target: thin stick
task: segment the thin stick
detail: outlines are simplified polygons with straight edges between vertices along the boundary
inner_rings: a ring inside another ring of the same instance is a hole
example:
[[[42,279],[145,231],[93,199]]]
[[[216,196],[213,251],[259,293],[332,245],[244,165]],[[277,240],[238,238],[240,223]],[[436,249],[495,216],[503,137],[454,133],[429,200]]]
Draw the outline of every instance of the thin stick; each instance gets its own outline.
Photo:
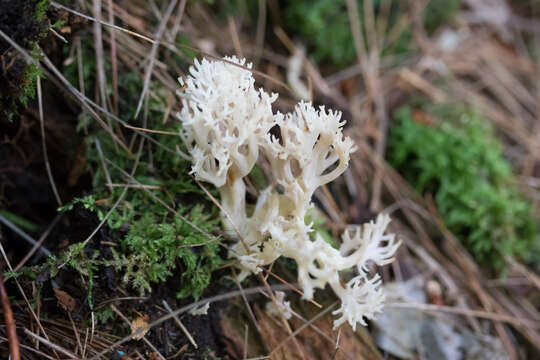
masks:
[[[235,22],[234,18],[232,15],[228,17],[228,25],[232,40],[234,48],[236,53],[239,58],[244,58],[243,53]]]
[[[48,336],[43,327],[39,318],[36,314],[27,297],[24,291],[17,278],[18,277],[13,277],[14,280],[27,306],[38,326],[40,330],[48,341]],[[3,245],[0,240],[0,251],[3,257],[5,262],[10,270],[13,272],[13,268],[5,252]],[[58,360],[59,358],[58,354],[53,350],[54,354]],[[1,237],[1,232],[0,235]]]
[[[157,130],[144,128],[140,127],[136,127],[123,122],[122,125],[127,128],[135,130],[158,134],[167,135],[179,136],[179,133],[177,132],[161,130]]]
[[[93,25],[94,44],[96,59],[97,76],[97,80],[100,96],[101,103],[103,107],[107,108],[107,100],[105,88],[106,86],[104,63],[103,47],[102,34],[100,21],[101,15],[101,10],[102,4],[101,0],[93,0],[93,13],[94,17],[97,21]],[[110,120],[109,121],[109,127],[111,127]]]
[[[155,41],[149,37],[132,31],[128,30],[116,25],[94,18],[60,4],[54,1],[51,1],[51,6],[62,9],[66,11],[74,14],[83,18],[100,23],[102,25],[109,26],[113,28],[145,40],[153,44]]]
[[[243,354],[243,358],[244,360],[247,359],[248,351],[248,338],[249,328],[247,324],[245,324],[244,344]]]
[[[145,71],[144,83],[143,88],[138,103],[134,117],[136,120],[142,107],[143,103],[150,81],[159,44],[165,30],[168,21],[171,15],[173,10],[177,3],[177,0],[172,0],[169,5],[166,11],[160,24],[157,32],[155,36],[157,41],[153,43],[152,48],[150,54],[150,58],[149,63]]]
[[[45,165],[48,177],[54,194],[56,199],[59,206],[63,205],[62,201],[58,193],[50,165],[47,149],[46,143],[44,123],[42,96],[40,76],[37,76],[37,88],[38,102],[39,112],[40,126],[42,141],[42,149],[44,157]]]
[[[256,40],[255,61],[256,66],[259,61],[263,51],[264,43],[264,38],[266,26],[266,0],[258,0],[258,17],[257,21]]]
[[[165,358],[159,351],[147,338],[143,336],[141,339],[163,360],[167,360]],[[112,304],[111,303],[110,307],[113,311],[123,319],[125,323],[130,327],[131,323],[127,317],[121,312]],[[132,336],[135,340],[136,336],[135,333],[133,333]]]
[[[26,334],[37,340],[45,345],[49,346],[51,348],[55,351],[61,352],[69,357],[69,359],[81,359],[68,350],[58,345],[53,343],[49,340],[38,335],[25,328],[24,330],[25,334]]]
[[[284,340],[273,349],[270,354],[270,357],[278,350],[290,340],[295,336],[308,327],[314,322],[332,310],[338,303],[337,301],[332,304],[322,311],[320,312],[296,330]]]
[[[169,41],[174,43],[177,35],[180,29],[181,23],[181,21],[183,17],[187,0],[181,0],[176,17],[175,21],[171,30],[167,35],[167,37]]]
[[[20,360],[20,355],[19,342],[16,330],[16,325],[13,317],[13,313],[11,308],[6,290],[4,284],[3,278],[0,278],[0,298],[4,315],[5,323],[9,346],[10,356],[12,360]]]
[[[30,244],[34,245],[38,242],[22,230],[1,215],[0,216],[0,222],[7,226],[9,228],[24,239],[26,241]],[[51,253],[49,250],[44,247],[39,247],[40,252],[41,252],[46,255],[50,255]]]
[[[62,212],[58,213],[49,226],[34,245],[31,249],[25,256],[17,265],[14,270],[15,272],[19,270],[32,256],[38,249],[40,249],[42,244],[49,234],[59,221],[63,215],[65,213]]]
[[[112,74],[113,96],[113,110],[115,114],[118,114],[118,75],[117,66],[116,43],[116,33],[112,27],[110,27],[109,32],[111,48],[111,54]],[[111,24],[114,25],[114,17],[113,2],[112,0],[108,0],[108,19]]]
[[[293,332],[291,327],[288,321],[283,312],[282,308],[279,303],[274,294],[271,287],[264,276],[263,276],[261,272],[257,274],[259,278],[263,283],[267,290],[270,296],[272,301],[276,307],[279,311],[281,319],[289,335],[288,339],[292,339],[298,352],[300,353],[301,358],[305,360],[305,356],[301,346],[296,338],[296,332]],[[310,325],[308,323],[306,326]]]
[[[119,145],[130,155],[132,155],[130,150],[114,132],[110,126],[102,120],[99,116],[88,104],[86,96],[82,95],[75,87],[73,87],[48,58],[44,55],[43,60],[45,64],[57,77],[75,96],[79,100],[81,104],[94,118],[112,138],[115,142]],[[39,63],[35,62],[34,63],[39,66]],[[0,34],[4,34],[1,32],[0,30]],[[24,50],[21,48],[22,52]]]
[[[282,87],[288,91],[292,92],[291,88],[287,84],[280,80],[274,78],[260,71],[247,68],[245,65],[240,65],[228,60],[224,59],[201,50],[201,49],[184,44],[167,42],[168,41],[157,41],[147,36],[143,35],[137,33],[103,21],[99,20],[100,24],[113,27],[113,28],[145,40],[153,44],[158,43],[163,46],[166,46],[169,50],[174,51],[178,46],[198,53],[208,58],[219,61],[222,61],[249,71]],[[98,21],[92,17],[69,8],[54,1],[51,1],[51,5],[58,8],[64,9],[64,10],[92,21]]]
[[[79,351],[81,354],[81,356],[84,356],[83,351],[83,347],[81,342],[79,333],[78,332],[74,321],[73,320],[71,313],[72,312],[68,312],[68,316],[72,326],[76,338],[78,349],[79,347]],[[77,353],[77,351],[74,352]]]
[[[267,277],[269,274],[287,286],[293,291],[297,293],[302,296],[305,294],[299,289],[294,286],[270,270],[263,268],[263,270],[267,273]],[[307,300],[319,308],[322,308],[323,306],[311,298],[310,300]]]
[[[198,349],[198,346],[196,342],[193,337],[185,327],[181,321],[178,316],[174,316],[173,318],[182,331],[186,336],[191,344],[193,345],[195,349]],[[162,303],[168,312],[172,313],[173,311],[169,305],[166,301],[167,300],[162,300]]]
[[[33,352],[39,355],[44,359],[55,360],[55,358],[48,355],[38,350],[26,345],[22,344],[19,344],[20,348]],[[8,341],[8,339],[1,336],[0,335],[0,340],[7,341]]]
[[[233,278],[241,294],[242,299],[248,312],[248,314],[255,327],[259,333],[260,334],[262,334],[261,331],[260,327],[255,316],[247,299],[246,295],[242,286],[239,281],[234,266],[232,269],[233,274]]]
[[[95,141],[96,149],[97,149],[100,160],[105,176],[107,182],[106,183],[107,187],[108,187],[111,194],[113,193],[112,185],[112,181],[109,173],[104,161],[104,157],[100,144],[99,140],[96,136],[94,139]]]
[[[85,89],[83,69],[83,60],[81,42],[80,36],[77,36],[74,40],[74,45],[76,46],[77,58],[78,79],[79,85],[79,89],[83,97],[84,95],[85,97]],[[86,136],[88,133],[87,129],[87,125],[85,123],[84,128],[84,132]],[[82,116],[86,116],[86,111],[83,106],[82,111]]]

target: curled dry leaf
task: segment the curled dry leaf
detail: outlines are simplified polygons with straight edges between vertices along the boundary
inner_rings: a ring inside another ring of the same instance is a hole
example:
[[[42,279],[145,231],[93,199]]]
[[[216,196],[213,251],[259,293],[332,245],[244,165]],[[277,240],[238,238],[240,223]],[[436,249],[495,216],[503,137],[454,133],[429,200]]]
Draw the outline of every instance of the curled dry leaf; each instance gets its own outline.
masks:
[[[130,325],[132,334],[132,338],[138,340],[142,339],[148,331],[149,329],[146,330],[139,333],[137,333],[138,330],[147,326],[148,326],[148,316],[144,315],[146,316],[140,316],[133,320]]]
[[[53,288],[56,297],[59,305],[66,311],[68,312],[72,312],[76,307],[76,300],[70,295],[66,292],[62,290],[55,288]]]

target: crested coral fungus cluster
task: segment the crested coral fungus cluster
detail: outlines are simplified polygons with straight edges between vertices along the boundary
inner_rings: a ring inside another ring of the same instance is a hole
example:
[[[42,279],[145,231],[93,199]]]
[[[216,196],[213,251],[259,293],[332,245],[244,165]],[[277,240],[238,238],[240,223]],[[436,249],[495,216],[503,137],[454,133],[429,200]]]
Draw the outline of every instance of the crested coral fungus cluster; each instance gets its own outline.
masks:
[[[333,313],[340,317],[333,322],[335,327],[347,321],[354,329],[357,323],[365,325],[364,318],[371,318],[381,310],[384,298],[379,275],[370,276],[367,267],[369,260],[381,266],[390,263],[399,244],[392,235],[384,232],[390,220],[388,215],[379,215],[375,221],[344,231],[340,248],[335,249],[318,235],[312,240],[309,235],[313,228],[305,222],[306,212],[312,205],[311,198],[317,188],[334,180],[346,170],[351,153],[355,150],[352,140],[342,134],[341,113],[314,108],[311,103],[300,102],[291,114],[272,113],[272,103],[278,98],[277,94],[268,95],[263,89],[256,89],[249,64],[234,57],[227,57],[222,61],[196,61],[186,79],[178,79],[186,91],[182,94],[182,109],[178,116],[183,125],[182,137],[189,149],[193,164],[192,172],[199,179],[213,184],[220,190],[223,224],[227,231],[240,237],[238,242],[230,248],[230,256],[238,259],[242,277],[261,271],[261,266],[271,263],[281,256],[294,259],[298,267],[298,280],[306,299],[312,298],[315,288],[323,288],[328,284],[341,300],[341,307]],[[260,154],[270,163],[276,186],[270,185],[260,193],[251,216],[246,213],[246,185],[244,180],[258,160]],[[344,284],[340,277],[340,271],[356,267],[356,276]]]

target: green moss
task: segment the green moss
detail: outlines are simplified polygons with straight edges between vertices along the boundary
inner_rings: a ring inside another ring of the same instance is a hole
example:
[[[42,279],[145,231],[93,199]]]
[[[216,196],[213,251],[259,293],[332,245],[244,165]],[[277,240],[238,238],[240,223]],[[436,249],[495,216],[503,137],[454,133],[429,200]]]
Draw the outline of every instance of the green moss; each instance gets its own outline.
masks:
[[[395,116],[397,123],[391,130],[389,138],[388,161],[421,193],[433,193],[438,208],[445,223],[452,232],[458,236],[479,262],[501,269],[503,262],[499,252],[527,260],[534,251],[537,226],[532,206],[518,191],[510,164],[503,158],[502,147],[495,137],[491,128],[476,112],[462,107],[442,106],[431,107],[425,106],[426,111],[441,122],[437,125],[429,126],[415,122],[410,107],[405,107],[396,112]]]
[[[108,266],[107,260],[101,259],[98,251],[86,249],[82,242],[70,245],[67,249],[62,251],[56,255],[49,255],[43,263],[33,266],[26,266],[22,268],[16,273],[7,273],[5,277],[12,277],[25,276],[32,279],[36,279],[42,272],[47,271],[50,278],[54,278],[60,270],[72,269],[76,271],[82,276],[87,279],[89,285],[87,301],[91,309],[93,306],[92,300],[93,284],[93,277],[101,266]]]
[[[113,259],[108,263],[121,273],[122,280],[142,294],[151,291],[152,284],[166,281],[173,276],[181,278],[177,296],[184,297],[191,296],[198,298],[210,282],[212,273],[223,261],[219,253],[219,244],[177,217],[153,197],[168,204],[199,228],[208,233],[215,233],[218,229],[219,211],[189,175],[191,163],[178,155],[177,150],[186,151],[179,137],[173,135],[147,134],[159,144],[146,140],[139,160],[125,150],[115,145],[111,136],[84,117],[84,126],[88,132],[87,164],[92,175],[93,195],[73,201],[98,214],[98,219],[102,220],[123,191],[123,187],[114,187],[111,192],[107,184],[107,177],[102,164],[101,155],[116,165],[107,165],[107,171],[112,183],[120,184],[130,182],[122,170],[129,172],[137,163],[134,178],[139,183],[152,186],[149,193],[140,188],[130,188],[119,206],[112,211],[106,224],[121,246],[113,250]],[[167,98],[174,94],[157,82],[150,82],[147,123],[143,123],[144,113],[140,113],[138,122],[133,119],[140,94],[143,87],[143,80],[133,72],[118,69],[119,117],[132,125],[175,133],[180,132],[180,123],[171,121],[163,125],[163,115],[168,107]],[[83,74],[86,92],[91,94],[96,85],[96,65],[91,41],[83,42]],[[77,64],[70,64],[64,71],[68,79],[74,84],[78,84]],[[135,152],[142,137],[138,136],[132,147]],[[123,135],[129,140],[134,133],[126,130]],[[111,65],[107,57],[104,65],[107,72]],[[112,94],[112,85],[107,84],[107,93]],[[103,155],[96,150],[98,141]],[[181,59],[177,56],[173,59],[180,64]]]
[[[182,297],[192,296],[197,299],[210,282],[211,274],[223,261],[218,254],[218,243],[209,239],[199,231],[180,219],[175,218],[168,222],[162,222],[148,211],[143,217],[133,223],[127,236],[121,241],[122,253],[114,252],[114,264],[117,269],[124,271],[123,282],[132,285],[142,294],[151,290],[150,282],[156,283],[166,281],[177,267],[181,268],[182,287],[177,296]],[[203,214],[203,206],[196,206],[184,215],[193,223],[196,224],[204,230],[210,232],[217,230],[219,216],[215,213],[209,213]]]
[[[114,319],[115,319],[115,314],[113,310],[109,307],[106,307],[102,309],[94,312],[94,316],[98,324],[105,324]]]
[[[446,24],[451,22],[459,10],[461,4],[461,0],[432,0],[427,3],[423,13],[424,15],[424,24],[426,31],[430,34],[434,32],[441,24]]]
[[[50,0],[41,0],[36,4],[35,11],[35,17],[38,21],[42,21],[45,19],[46,13],[50,6]]]
[[[8,42],[0,40],[0,63],[5,64],[0,69],[0,112],[0,116],[5,116],[11,121],[14,115],[18,114],[20,108],[27,105],[28,100],[35,97],[37,76],[43,76],[37,66],[28,62],[18,51],[14,50]],[[2,11],[0,15],[0,29],[17,44],[28,51],[35,60],[39,60],[39,41],[46,36],[49,26],[49,20],[46,15],[50,5],[50,0],[7,0],[2,3]]]

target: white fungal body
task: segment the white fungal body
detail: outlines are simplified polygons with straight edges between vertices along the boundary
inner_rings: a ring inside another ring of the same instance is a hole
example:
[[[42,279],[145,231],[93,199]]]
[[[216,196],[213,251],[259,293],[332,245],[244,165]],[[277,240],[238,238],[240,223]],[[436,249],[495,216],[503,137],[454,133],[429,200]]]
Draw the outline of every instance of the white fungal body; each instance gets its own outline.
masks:
[[[242,278],[252,273],[260,272],[262,267],[282,256],[294,259],[298,266],[298,279],[306,299],[311,299],[316,288],[323,288],[328,284],[341,300],[341,307],[333,313],[339,316],[333,326],[348,322],[354,329],[357,323],[365,325],[364,318],[371,318],[381,310],[384,299],[379,275],[369,277],[367,265],[370,260],[380,266],[390,263],[399,244],[392,235],[383,234],[390,220],[388,215],[379,215],[376,221],[352,228],[344,232],[340,249],[335,249],[317,234],[314,241],[310,238],[311,224],[305,224],[305,216],[312,204],[311,199],[317,188],[334,180],[346,170],[351,153],[355,150],[352,140],[342,134],[341,113],[313,107],[311,103],[300,102],[292,114],[273,113],[271,105],[277,98],[277,94],[270,95],[255,87],[250,64],[245,65],[245,61],[233,57],[220,61],[196,60],[187,78],[179,82],[186,87],[182,100],[183,106],[179,116],[184,128],[182,135],[193,158],[192,172],[198,179],[214,184],[220,191],[224,227],[232,234],[239,233],[242,238],[230,248],[230,256],[239,259]],[[260,154],[269,161],[275,181],[281,187],[279,192],[271,185],[260,193],[253,214],[248,217],[246,211],[246,188],[244,180],[258,160]],[[355,268],[357,275],[345,284],[341,280],[339,271]],[[272,136],[269,129],[278,129],[279,137]]]

